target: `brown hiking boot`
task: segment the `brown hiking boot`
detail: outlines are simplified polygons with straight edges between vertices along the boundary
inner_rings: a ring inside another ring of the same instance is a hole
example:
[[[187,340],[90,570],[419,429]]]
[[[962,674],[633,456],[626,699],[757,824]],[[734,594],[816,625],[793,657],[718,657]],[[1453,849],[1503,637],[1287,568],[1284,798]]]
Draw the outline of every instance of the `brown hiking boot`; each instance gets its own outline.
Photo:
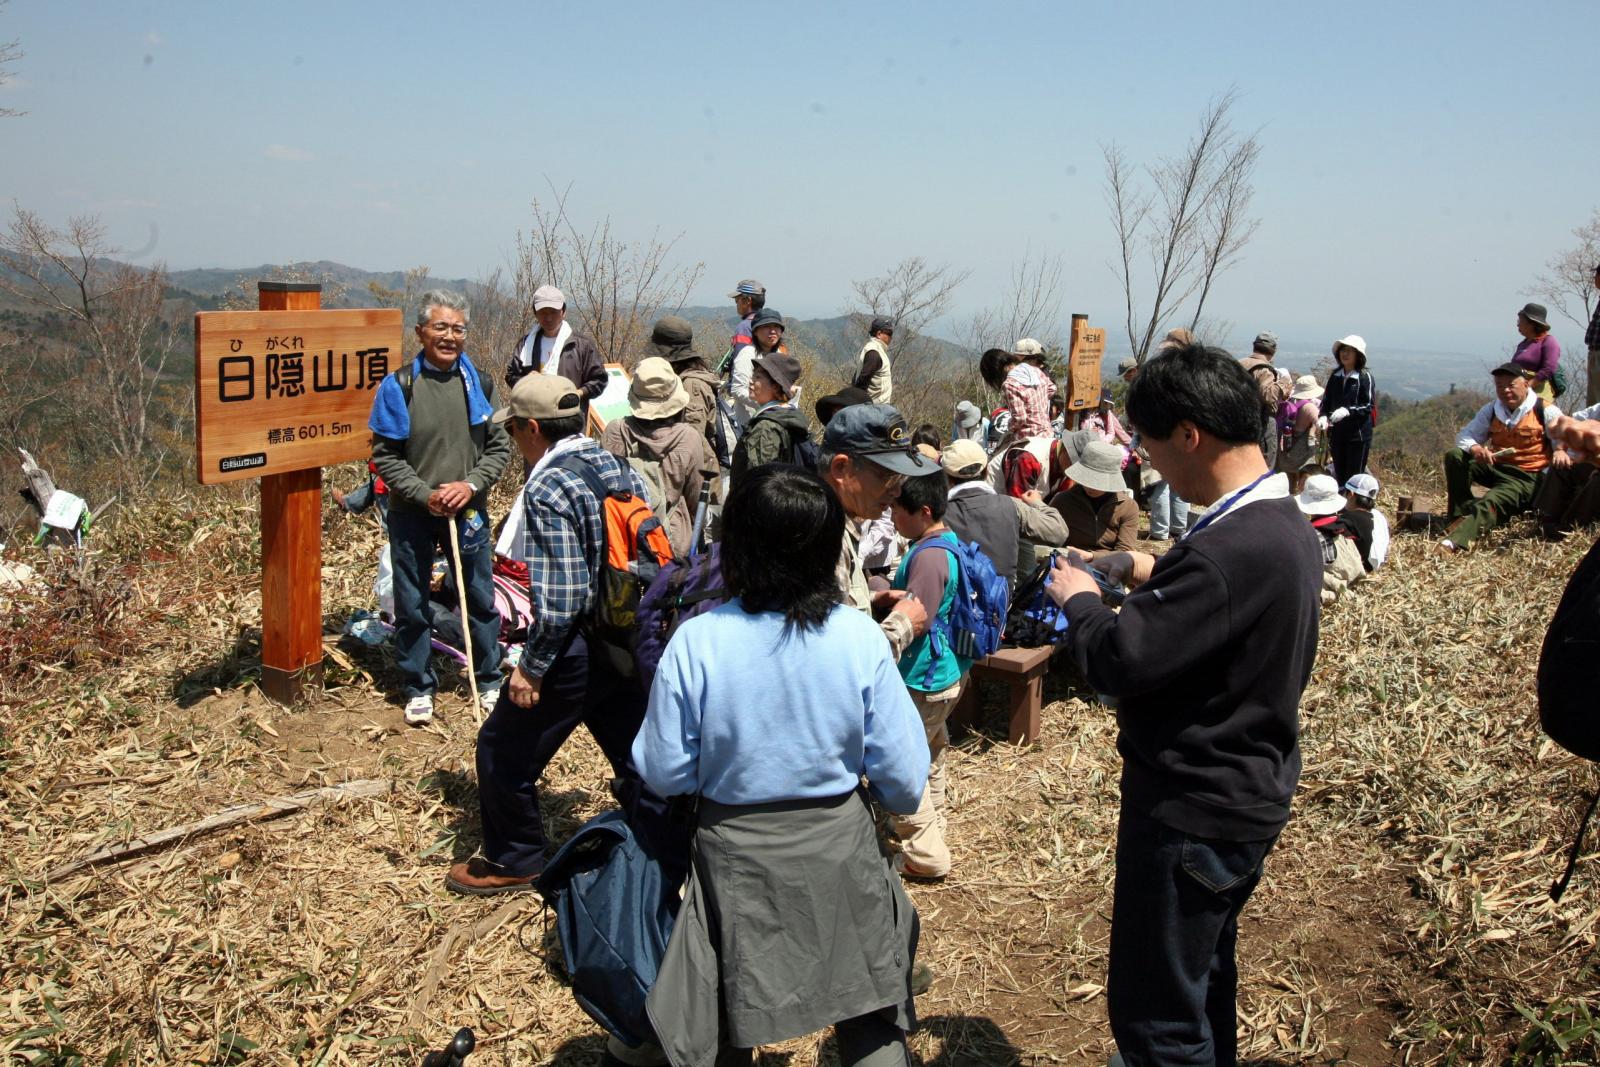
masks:
[[[475,857],[466,862],[454,864],[446,875],[445,886],[448,891],[464,895],[485,896],[534,890],[539,874],[516,876],[497,873],[487,861],[480,857]]]

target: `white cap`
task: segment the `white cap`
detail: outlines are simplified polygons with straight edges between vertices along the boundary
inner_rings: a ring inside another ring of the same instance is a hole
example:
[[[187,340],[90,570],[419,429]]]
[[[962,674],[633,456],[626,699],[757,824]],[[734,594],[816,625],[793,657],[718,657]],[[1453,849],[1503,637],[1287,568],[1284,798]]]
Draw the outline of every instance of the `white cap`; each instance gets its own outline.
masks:
[[[551,308],[561,309],[565,307],[566,301],[563,293],[553,285],[541,285],[535,291],[533,299],[535,311]]]

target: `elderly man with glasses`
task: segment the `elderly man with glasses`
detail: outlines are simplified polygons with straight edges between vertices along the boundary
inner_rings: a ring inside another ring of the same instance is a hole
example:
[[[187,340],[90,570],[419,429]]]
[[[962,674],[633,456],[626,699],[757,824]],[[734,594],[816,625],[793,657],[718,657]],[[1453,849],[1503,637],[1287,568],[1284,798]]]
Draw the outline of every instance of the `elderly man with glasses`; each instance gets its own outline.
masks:
[[[390,490],[390,507],[387,521],[394,580],[396,658],[403,677],[406,723],[419,726],[431,720],[437,679],[429,664],[431,628],[427,608],[436,545],[450,545],[449,523],[456,523],[463,573],[454,577],[465,586],[469,618],[461,621],[470,634],[475,663],[471,664],[485,708],[492,708],[500,687],[499,615],[494,602],[492,579],[492,541],[486,497],[509,461],[511,446],[503,428],[492,421],[495,383],[476,368],[466,352],[468,304],[460,295],[443,289],[424,293],[414,328],[422,349],[414,360],[387,376],[376,391],[369,426],[373,433],[373,463]]]

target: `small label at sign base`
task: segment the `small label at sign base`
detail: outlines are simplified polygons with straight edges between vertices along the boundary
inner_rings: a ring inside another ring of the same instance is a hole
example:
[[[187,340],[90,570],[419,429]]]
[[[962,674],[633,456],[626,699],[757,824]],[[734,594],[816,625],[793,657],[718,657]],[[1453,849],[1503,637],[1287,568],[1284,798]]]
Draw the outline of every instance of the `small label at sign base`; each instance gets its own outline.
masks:
[[[264,451],[251,454],[234,456],[222,458],[219,462],[219,471],[228,472],[265,466],[268,459]]]

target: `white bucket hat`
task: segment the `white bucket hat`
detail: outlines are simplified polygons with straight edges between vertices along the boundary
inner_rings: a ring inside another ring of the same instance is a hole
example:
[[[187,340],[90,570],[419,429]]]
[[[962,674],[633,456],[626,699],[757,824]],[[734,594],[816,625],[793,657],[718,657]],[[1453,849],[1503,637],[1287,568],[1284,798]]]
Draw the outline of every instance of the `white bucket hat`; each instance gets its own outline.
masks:
[[[1109,493],[1118,493],[1128,489],[1121,470],[1121,453],[1117,448],[1097,438],[1085,445],[1078,460],[1066,470],[1066,475],[1079,485]]]
[[[1333,343],[1332,351],[1336,358],[1340,347],[1349,347],[1355,350],[1365,357],[1367,353],[1365,339],[1358,335],[1349,335]]]
[[[1343,509],[1347,502],[1341,494],[1337,481],[1331,475],[1319,474],[1308,478],[1302,492],[1295,499],[1300,511],[1309,516],[1322,516],[1331,515]]]
[[[1315,378],[1308,374],[1295,379],[1293,389],[1291,393],[1291,399],[1298,400],[1304,400],[1320,398],[1324,393],[1323,388],[1319,386]]]

